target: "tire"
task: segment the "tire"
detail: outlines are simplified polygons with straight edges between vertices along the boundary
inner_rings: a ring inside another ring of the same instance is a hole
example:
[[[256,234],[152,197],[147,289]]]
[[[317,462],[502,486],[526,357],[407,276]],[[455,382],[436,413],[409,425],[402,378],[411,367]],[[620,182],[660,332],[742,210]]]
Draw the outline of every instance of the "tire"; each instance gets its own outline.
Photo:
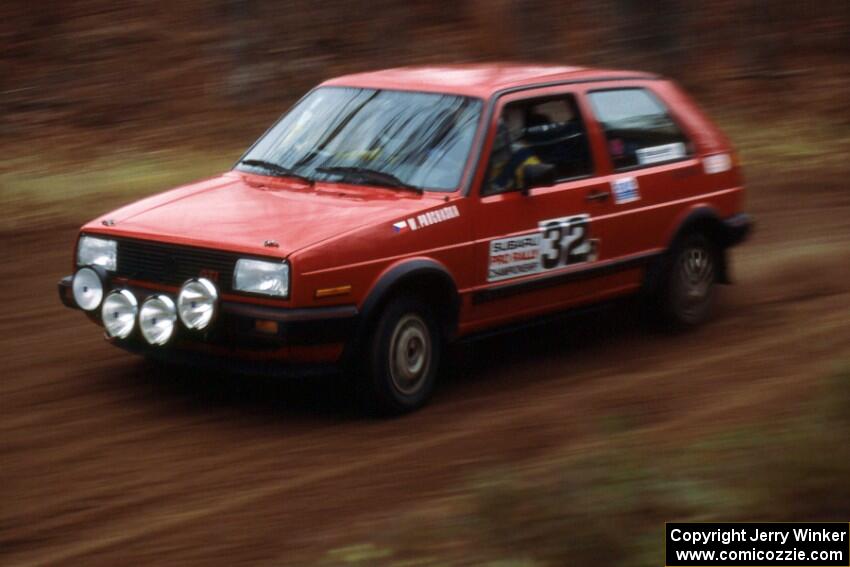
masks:
[[[417,298],[409,296],[401,296],[391,300],[384,308],[369,338],[359,373],[358,383],[360,400],[367,412],[382,415],[397,415],[414,411],[427,403],[433,391],[442,357],[443,339],[434,316],[426,304]]]
[[[661,285],[653,306],[659,322],[665,330],[684,331],[698,326],[706,321],[710,316],[717,292],[717,283],[720,265],[719,261],[720,257],[716,244],[703,233],[693,232],[682,237],[673,246],[665,263],[661,278]]]

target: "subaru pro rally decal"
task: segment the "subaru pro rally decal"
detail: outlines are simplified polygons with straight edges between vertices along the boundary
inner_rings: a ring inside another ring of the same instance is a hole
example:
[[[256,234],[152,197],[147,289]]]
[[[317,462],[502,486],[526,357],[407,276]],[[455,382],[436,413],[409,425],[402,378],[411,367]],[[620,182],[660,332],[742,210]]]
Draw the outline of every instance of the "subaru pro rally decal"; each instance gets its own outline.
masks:
[[[488,268],[488,281],[493,282],[553,270],[575,264],[590,262],[596,260],[598,240],[590,239],[590,215],[578,215],[574,216],[547,220],[540,222],[537,232],[490,241]]]

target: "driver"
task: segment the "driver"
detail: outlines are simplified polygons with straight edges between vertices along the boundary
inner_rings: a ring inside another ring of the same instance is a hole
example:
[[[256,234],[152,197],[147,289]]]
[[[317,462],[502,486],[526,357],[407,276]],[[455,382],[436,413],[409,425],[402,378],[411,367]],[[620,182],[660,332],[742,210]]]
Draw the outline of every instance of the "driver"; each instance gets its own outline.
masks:
[[[524,171],[527,166],[540,164],[541,161],[524,140],[525,128],[524,108],[508,106],[499,122],[493,149],[489,185],[491,194],[505,192],[521,188],[524,184]]]

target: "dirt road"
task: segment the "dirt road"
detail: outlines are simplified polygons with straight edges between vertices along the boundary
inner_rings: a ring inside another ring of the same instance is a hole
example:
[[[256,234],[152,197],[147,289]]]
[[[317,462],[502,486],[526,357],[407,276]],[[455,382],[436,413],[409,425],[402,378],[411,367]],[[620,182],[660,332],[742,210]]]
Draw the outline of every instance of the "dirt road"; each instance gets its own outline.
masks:
[[[487,340],[459,359],[431,405],[415,415],[385,422],[361,418],[331,378],[298,383],[162,370],[104,344],[99,331],[79,314],[60,307],[54,282],[69,270],[74,228],[71,224],[2,236],[0,337],[3,359],[0,402],[0,563],[13,565],[217,562],[287,564],[291,558],[308,556],[424,501],[452,491],[474,471],[497,463],[522,461],[552,451],[579,451],[604,441],[614,419],[650,444],[740,421],[792,413],[809,391],[810,379],[824,372],[836,358],[850,356],[850,193],[842,180],[801,174],[796,180],[762,178],[753,184],[749,208],[758,219],[757,237],[734,254],[737,285],[724,290],[714,322],[686,336],[669,337],[645,332],[626,305],[525,332]]]

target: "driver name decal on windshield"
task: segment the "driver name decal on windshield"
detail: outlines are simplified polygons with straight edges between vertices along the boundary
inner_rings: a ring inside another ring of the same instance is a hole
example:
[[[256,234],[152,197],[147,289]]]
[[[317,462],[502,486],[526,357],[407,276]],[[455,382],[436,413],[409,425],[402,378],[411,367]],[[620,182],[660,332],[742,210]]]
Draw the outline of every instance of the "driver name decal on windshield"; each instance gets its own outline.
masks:
[[[492,282],[549,271],[577,264],[595,261],[597,257],[598,239],[590,239],[590,215],[578,215],[574,216],[541,221],[537,232],[490,241],[488,268],[488,281]]]

